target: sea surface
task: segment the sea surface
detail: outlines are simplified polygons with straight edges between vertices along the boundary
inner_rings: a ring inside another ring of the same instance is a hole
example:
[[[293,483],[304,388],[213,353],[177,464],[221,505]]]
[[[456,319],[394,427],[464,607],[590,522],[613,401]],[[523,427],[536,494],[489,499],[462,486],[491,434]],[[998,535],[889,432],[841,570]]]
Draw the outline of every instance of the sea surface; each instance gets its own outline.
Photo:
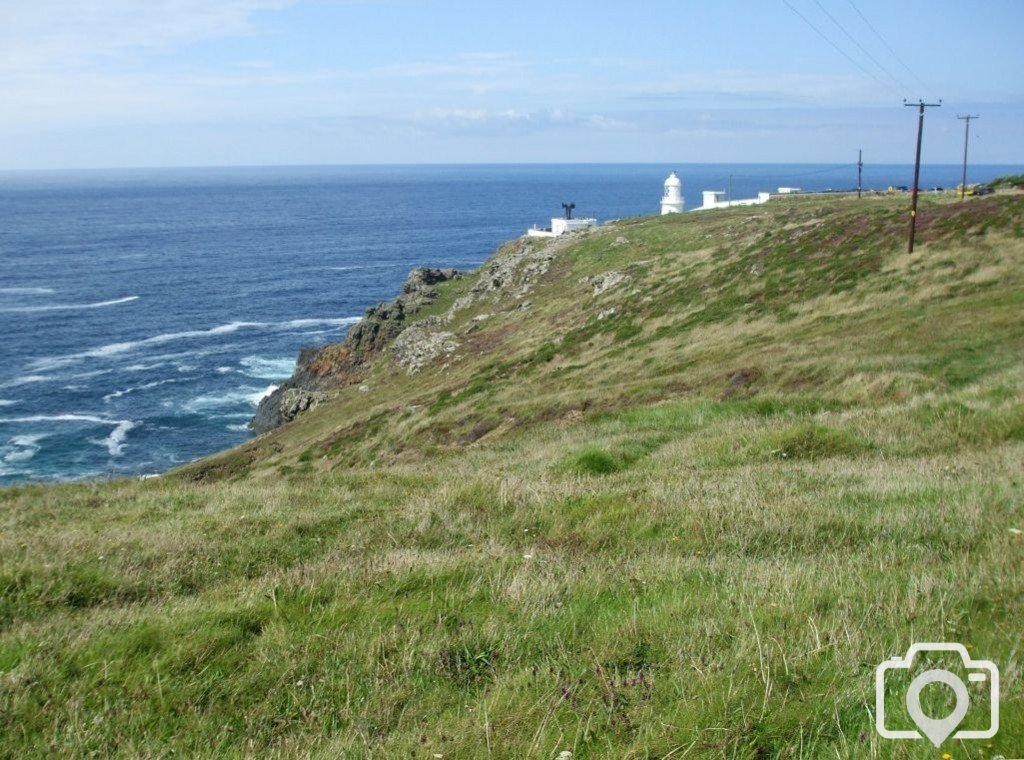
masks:
[[[0,484],[157,473],[248,439],[247,424],[260,397],[290,374],[300,347],[340,340],[368,306],[394,296],[409,270],[416,266],[476,267],[504,242],[561,213],[562,202],[575,202],[577,215],[609,219],[657,213],[664,179],[672,169],[682,177],[687,208],[698,207],[702,189],[732,189],[733,198],[752,197],[759,191],[794,185],[809,190],[850,188],[856,184],[856,168],[849,165],[513,165],[242,168],[0,173]],[[865,166],[864,187],[912,184],[911,166]],[[921,187],[957,185],[959,166],[924,166]],[[974,166],[969,177],[973,182],[1023,170],[1020,166]]]

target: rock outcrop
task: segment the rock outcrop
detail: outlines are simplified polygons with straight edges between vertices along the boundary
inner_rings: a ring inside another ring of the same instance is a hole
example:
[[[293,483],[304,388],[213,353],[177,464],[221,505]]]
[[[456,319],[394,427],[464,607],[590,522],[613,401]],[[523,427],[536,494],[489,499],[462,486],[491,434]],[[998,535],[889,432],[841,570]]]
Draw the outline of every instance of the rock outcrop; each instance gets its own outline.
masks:
[[[524,238],[505,245],[475,273],[475,280],[444,314],[418,318],[410,325],[410,317],[438,298],[437,283],[463,278],[467,274],[455,269],[420,268],[411,271],[398,298],[367,309],[363,319],[352,327],[342,343],[302,349],[294,375],[261,402],[250,426],[257,433],[268,432],[321,403],[334,391],[345,386],[362,383],[375,360],[388,351],[393,365],[408,374],[416,374],[435,362],[454,357],[460,344],[455,334],[445,329],[462,310],[482,301],[490,301],[507,313],[530,310],[532,303],[526,297],[550,268],[558,253],[585,232],[581,232],[538,245],[534,240]],[[626,276],[612,271],[593,283],[596,295],[621,283]],[[463,333],[463,337],[475,330],[479,322],[473,322]]]
[[[436,300],[438,292],[435,286],[439,283],[463,277],[465,273],[451,268],[418,268],[411,272],[403,285],[402,293],[392,301],[369,308],[361,321],[353,325],[342,343],[306,348],[301,351],[293,375],[276,390],[261,401],[249,427],[257,433],[264,433],[286,423],[325,400],[331,390],[362,381],[364,373],[370,362],[395,342],[407,326],[408,318]],[[408,372],[412,366],[417,370],[436,356],[454,349],[454,336],[441,332],[442,339],[427,341],[430,345],[419,350],[416,340],[405,341],[407,359],[398,363]]]
[[[459,345],[453,333],[444,331],[434,331],[416,324],[404,331],[395,340],[392,347],[393,362],[408,374],[416,374],[439,357],[453,354]]]

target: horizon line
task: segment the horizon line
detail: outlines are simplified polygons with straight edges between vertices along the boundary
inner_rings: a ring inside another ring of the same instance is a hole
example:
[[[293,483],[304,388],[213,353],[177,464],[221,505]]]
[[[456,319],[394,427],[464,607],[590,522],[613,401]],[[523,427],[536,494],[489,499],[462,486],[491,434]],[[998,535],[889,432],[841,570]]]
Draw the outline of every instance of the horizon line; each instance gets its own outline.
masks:
[[[857,162],[761,161],[702,161],[696,162],[674,161],[644,161],[626,162],[582,161],[560,162],[526,161],[522,162],[387,162],[248,164],[207,164],[106,166],[68,167],[0,168],[0,175],[12,174],[78,172],[176,171],[203,170],[290,169],[366,168],[388,168],[501,167],[616,166],[803,166],[844,168],[857,166]],[[971,167],[1024,167],[1023,162],[975,163]],[[865,162],[863,167],[912,166],[913,162]],[[959,167],[959,163],[922,162],[921,167]]]

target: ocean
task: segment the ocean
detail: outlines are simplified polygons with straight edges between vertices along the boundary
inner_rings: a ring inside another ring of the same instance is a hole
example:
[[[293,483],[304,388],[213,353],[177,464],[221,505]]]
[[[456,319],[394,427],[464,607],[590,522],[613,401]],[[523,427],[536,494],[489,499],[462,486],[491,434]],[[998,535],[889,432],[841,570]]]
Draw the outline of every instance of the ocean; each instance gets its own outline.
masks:
[[[812,190],[853,188],[857,180],[853,165],[615,165],[359,166],[0,173],[0,484],[154,474],[249,439],[246,426],[260,397],[290,374],[300,347],[340,340],[368,306],[394,296],[409,270],[417,266],[477,267],[500,244],[561,213],[562,202],[575,202],[576,215],[610,219],[658,213],[664,178],[674,169],[682,177],[687,208],[698,207],[702,189],[731,189],[735,199],[790,185]],[[864,187],[912,184],[912,166],[865,166]],[[921,187],[957,185],[960,166],[923,166]],[[973,166],[969,178],[975,182],[1023,170],[1018,166]]]

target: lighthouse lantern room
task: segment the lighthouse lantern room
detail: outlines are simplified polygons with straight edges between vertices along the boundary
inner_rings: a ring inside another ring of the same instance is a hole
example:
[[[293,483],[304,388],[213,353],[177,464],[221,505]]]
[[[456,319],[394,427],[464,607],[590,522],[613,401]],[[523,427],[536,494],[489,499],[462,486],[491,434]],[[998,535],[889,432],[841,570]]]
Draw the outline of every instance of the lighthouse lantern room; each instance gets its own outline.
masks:
[[[684,203],[682,195],[682,184],[676,173],[673,171],[664,183],[664,193],[661,204],[661,214],[679,213],[683,211]]]

